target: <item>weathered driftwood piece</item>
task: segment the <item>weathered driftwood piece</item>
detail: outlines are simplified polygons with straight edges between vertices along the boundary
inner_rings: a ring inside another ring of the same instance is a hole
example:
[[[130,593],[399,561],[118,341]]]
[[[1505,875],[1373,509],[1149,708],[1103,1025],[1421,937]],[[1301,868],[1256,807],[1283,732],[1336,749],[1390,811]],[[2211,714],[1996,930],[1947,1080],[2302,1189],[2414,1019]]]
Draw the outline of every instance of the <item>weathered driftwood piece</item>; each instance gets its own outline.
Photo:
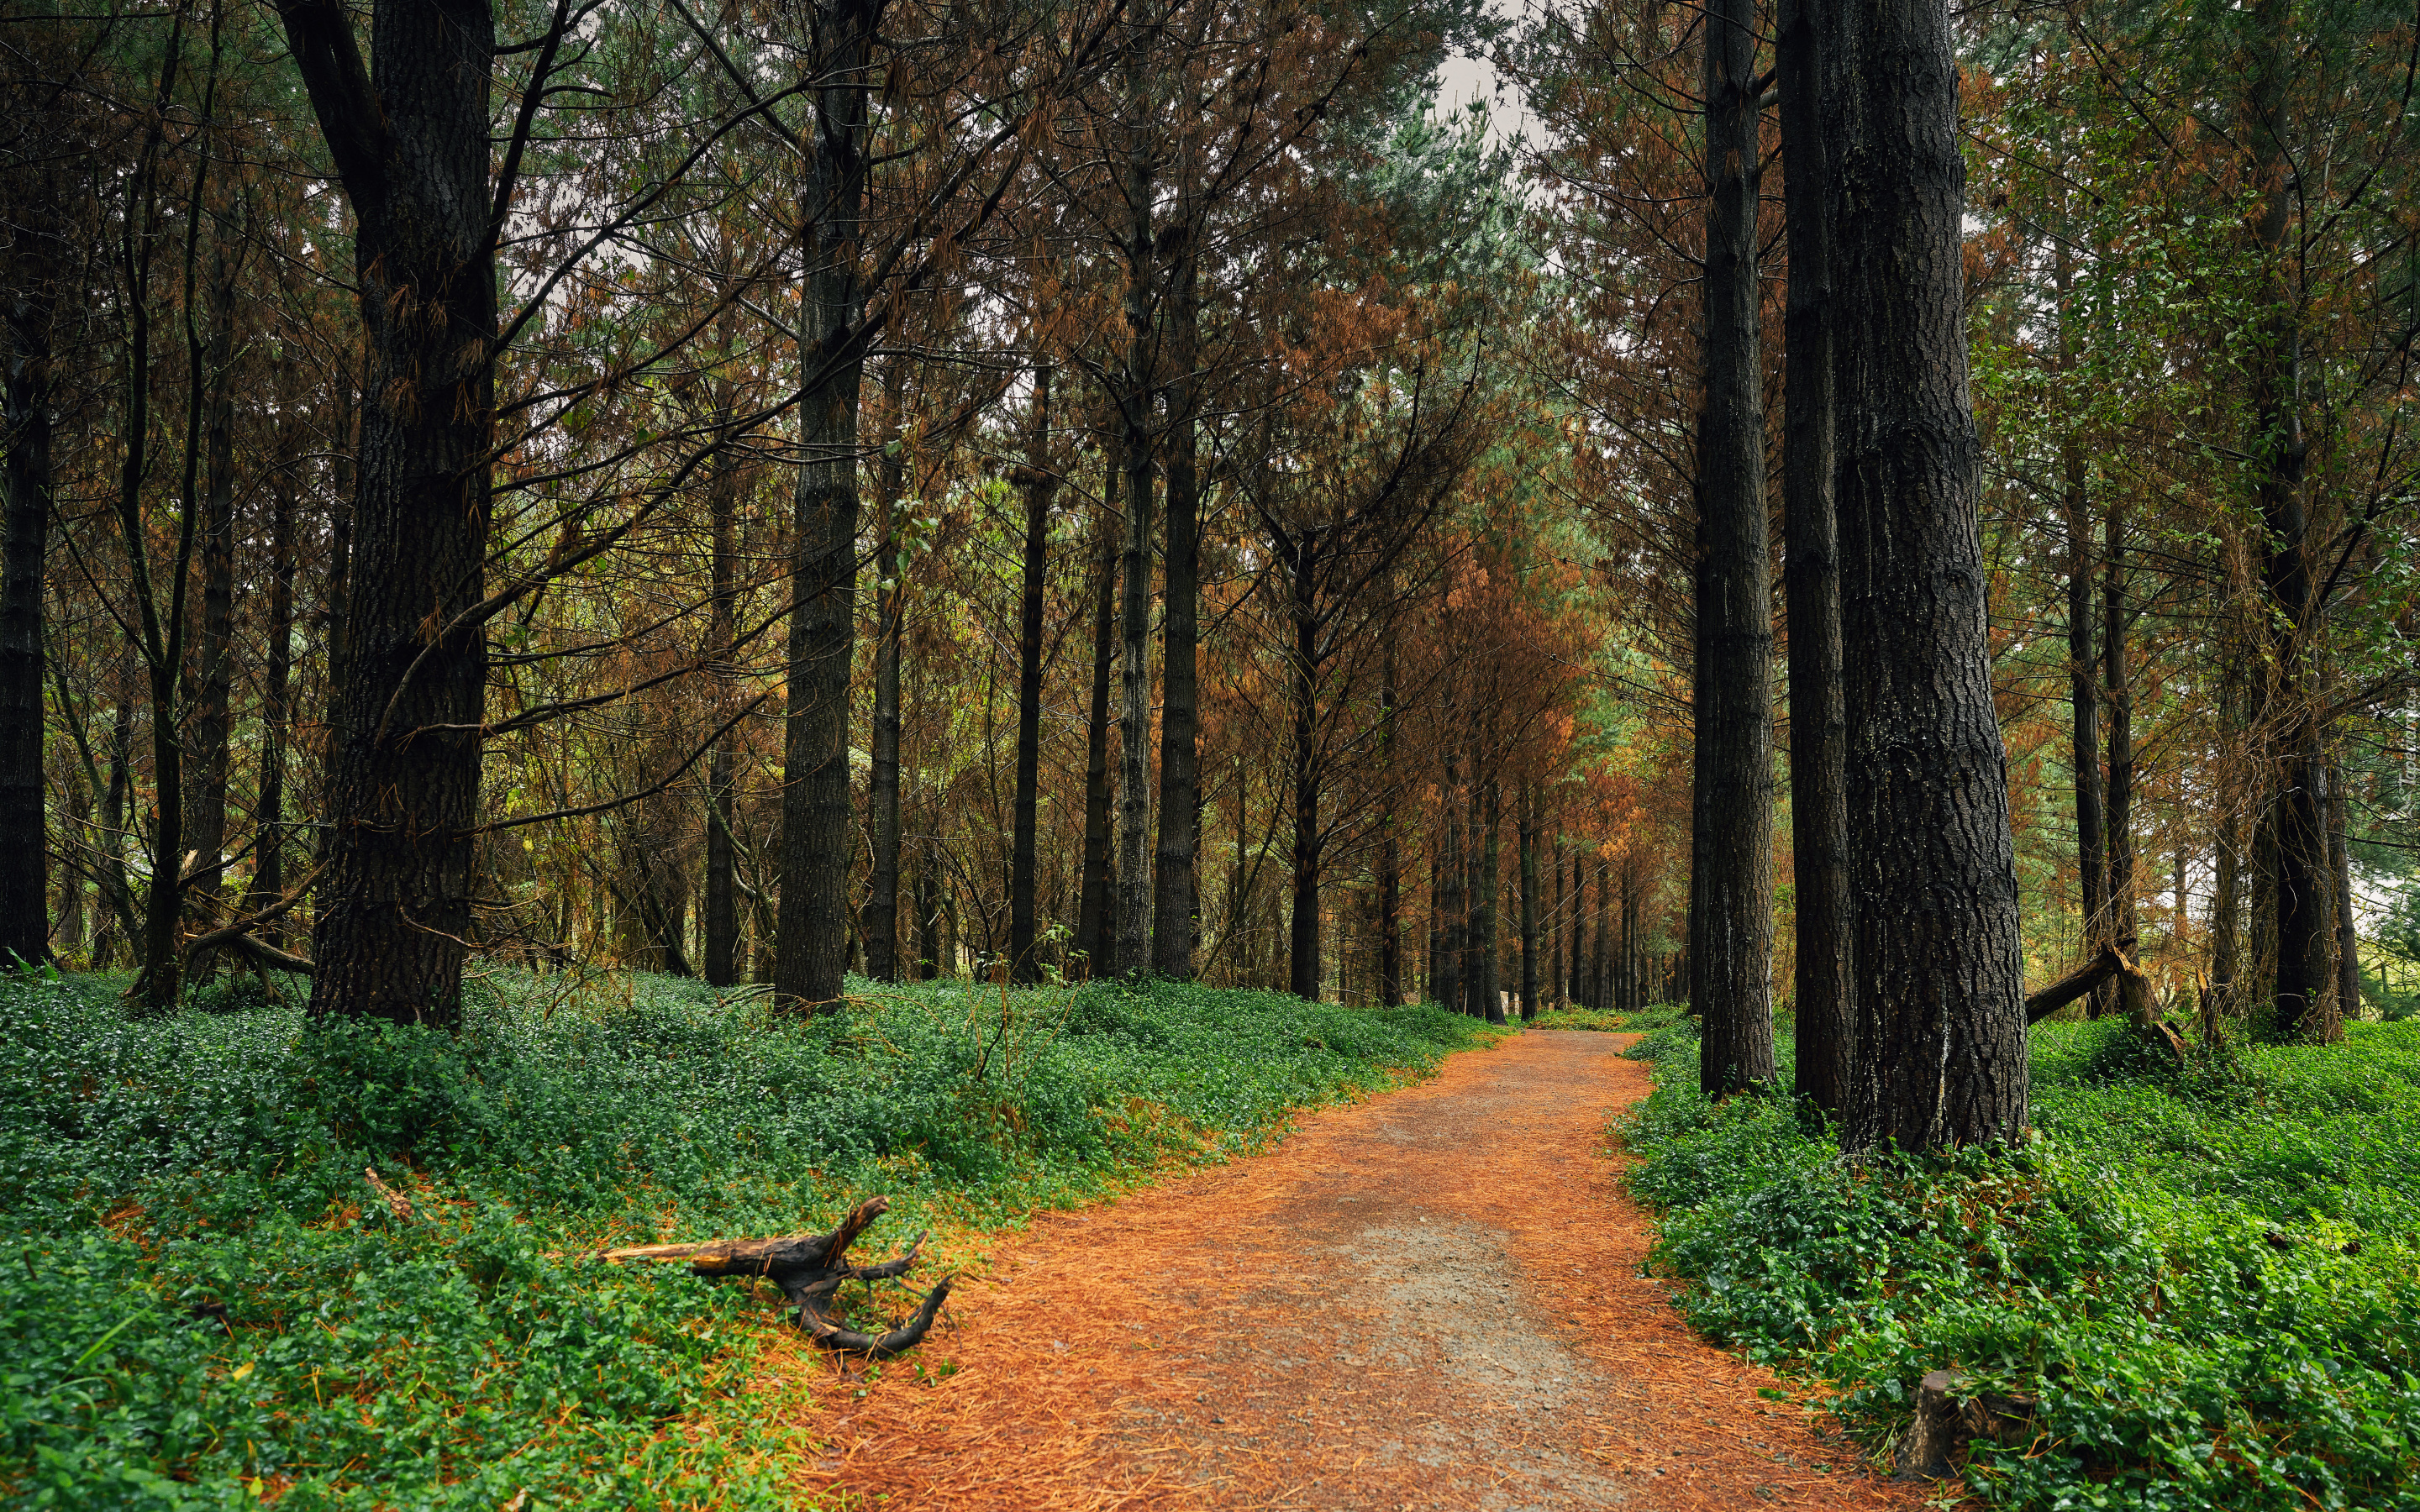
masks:
[[[799,1309],[799,1323],[824,1348],[882,1359],[894,1355],[923,1341],[951,1290],[954,1277],[943,1276],[924,1296],[917,1313],[905,1325],[877,1336],[845,1328],[830,1317],[830,1306],[842,1282],[898,1278],[919,1256],[924,1234],[920,1232],[903,1255],[878,1264],[861,1266],[846,1264],[845,1251],[888,1207],[887,1196],[874,1196],[857,1205],[831,1231],[824,1234],[621,1247],[604,1252],[605,1260],[688,1261],[693,1274],[707,1276],[764,1276],[773,1280]]]
[[[1924,1376],[1917,1392],[1916,1418],[1893,1446],[1893,1464],[1900,1479],[1944,1478],[1955,1473],[1954,1460],[1978,1439],[2009,1447],[2023,1447],[2036,1436],[2035,1417],[2040,1404],[2032,1397],[1988,1392],[1965,1396],[1966,1379],[1956,1371],[1937,1368]]]

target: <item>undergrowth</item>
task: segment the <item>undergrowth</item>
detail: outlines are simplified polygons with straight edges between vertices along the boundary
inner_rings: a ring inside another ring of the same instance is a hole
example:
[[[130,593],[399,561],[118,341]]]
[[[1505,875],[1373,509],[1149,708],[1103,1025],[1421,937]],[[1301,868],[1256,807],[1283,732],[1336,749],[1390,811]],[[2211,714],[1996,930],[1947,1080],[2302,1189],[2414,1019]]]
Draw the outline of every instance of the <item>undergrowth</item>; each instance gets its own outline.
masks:
[[[673,979],[491,976],[476,991],[462,1032],[306,1025],[295,993],[226,985],[171,1018],[130,1019],[104,980],[0,978],[0,1506],[83,1508],[230,1506],[274,1499],[282,1508],[786,1506],[772,1434],[725,1394],[743,1379],[776,1294],[592,1259],[610,1243],[820,1229],[859,1196],[890,1193],[894,1211],[868,1241],[886,1250],[928,1223],[957,1238],[961,1261],[985,1227],[1109,1192],[1170,1163],[1225,1159],[1281,1132],[1290,1112],[1391,1084],[1488,1035],[1472,1021],[1432,1009],[1353,1011],[1275,995],[1163,984],[1016,993],[954,981],[866,995],[843,1015],[801,1023]],[[365,1165],[406,1195],[414,1211],[401,1220],[366,1185]]]
[[[2051,1023],[2032,1030],[2034,1141],[2019,1151],[1846,1165],[1832,1129],[1784,1096],[1745,1096],[1713,1106],[1696,1091],[1694,1038],[1667,1030],[1633,1049],[1658,1063],[1658,1088],[1619,1129],[1637,1155],[1632,1189],[1660,1212],[1657,1269],[1684,1282],[1678,1302],[1700,1331],[1761,1361],[1838,1384],[1837,1411],[1876,1450],[1909,1419],[1916,1384],[1928,1369],[1954,1365],[1980,1388],[2038,1396],[2037,1435],[2022,1446],[1978,1445],[1966,1479],[1985,1504],[2024,1509],[2420,1509],[2420,1023],[2352,1026],[2343,1045],[2199,1051],[2182,1075],[2137,1056],[2123,1023]]]
[[[1628,1011],[1581,1007],[1543,1010],[1535,1018],[1533,1026],[1544,1028],[1616,1032],[1652,1031],[1684,1020],[1686,1005],[1661,1003]]]

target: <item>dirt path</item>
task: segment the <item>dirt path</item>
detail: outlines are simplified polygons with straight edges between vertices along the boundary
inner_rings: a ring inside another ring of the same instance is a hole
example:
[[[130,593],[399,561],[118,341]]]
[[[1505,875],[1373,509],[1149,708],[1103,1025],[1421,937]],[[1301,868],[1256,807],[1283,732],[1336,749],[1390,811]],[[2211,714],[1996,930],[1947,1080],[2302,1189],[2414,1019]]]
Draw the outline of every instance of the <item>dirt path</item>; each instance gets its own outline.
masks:
[[[775,1364],[804,1429],[832,1448],[797,1472],[802,1492],[843,1489],[896,1508],[1563,1508],[1921,1507],[1921,1495],[1863,1474],[1854,1451],[1797,1409],[1756,1395],[1775,1379],[1697,1340],[1640,1268],[1652,1232],[1600,1150],[1606,1111],[1646,1095],[1648,1070],[1615,1054],[1631,1037],[1532,1030],[1493,1050],[1455,1056],[1432,1082],[1313,1117],[1271,1153],[1175,1180],[1088,1213],[1052,1215],[995,1247],[993,1276],[963,1285],[922,1361],[959,1368],[936,1385],[896,1362],[876,1382],[843,1378],[795,1351]]]

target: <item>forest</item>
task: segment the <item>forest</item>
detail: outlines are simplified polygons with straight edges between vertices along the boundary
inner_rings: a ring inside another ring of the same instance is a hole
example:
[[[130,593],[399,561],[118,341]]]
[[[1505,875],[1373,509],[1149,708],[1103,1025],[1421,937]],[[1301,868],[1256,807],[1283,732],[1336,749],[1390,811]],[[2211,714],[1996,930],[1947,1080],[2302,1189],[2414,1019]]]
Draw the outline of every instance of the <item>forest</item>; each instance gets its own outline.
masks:
[[[938,1236],[918,1271],[964,1276],[1036,1215],[1274,1148],[1296,1122],[1571,1030],[1637,1033],[1656,1090],[1608,1123],[1679,1310],[1704,1337],[1805,1383],[1867,1451],[2005,1506],[2420,1506],[2420,13],[2370,0],[11,0],[0,36],[0,1233],[1,1505],[813,1505],[783,1424],[733,1404],[770,1350],[759,1291],[585,1259],[616,1245],[819,1231],[870,1196]],[[799,1325],[835,1354],[913,1359],[948,1284],[882,1349],[793,1293]]]

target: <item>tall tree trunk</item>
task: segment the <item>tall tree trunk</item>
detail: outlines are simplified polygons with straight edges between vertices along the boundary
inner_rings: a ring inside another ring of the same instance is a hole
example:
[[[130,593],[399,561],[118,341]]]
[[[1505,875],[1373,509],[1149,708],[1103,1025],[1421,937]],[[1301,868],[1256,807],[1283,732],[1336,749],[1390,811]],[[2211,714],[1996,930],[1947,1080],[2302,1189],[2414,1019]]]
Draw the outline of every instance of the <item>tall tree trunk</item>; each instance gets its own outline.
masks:
[[[1572,915],[1569,974],[1573,1000],[1580,1008],[1595,1008],[1592,986],[1588,976],[1588,880],[1584,863],[1585,848],[1575,848],[1571,858],[1572,888]]]
[[[2336,1015],[2339,1023],[2356,1020],[2363,1016],[2358,942],[2350,872],[2349,817],[2342,769],[2335,768],[2329,774],[2329,848],[2334,885],[2332,892],[2336,904],[2335,923],[2336,968]],[[2180,904],[2183,889],[2180,884]]]
[[[800,202],[805,227],[802,363],[809,378],[797,413],[801,461],[794,495],[793,606],[789,640],[782,829],[783,882],[776,942],[775,996],[796,1011],[838,1011],[849,941],[849,872],[854,841],[847,737],[855,626],[856,546],[860,510],[857,460],[864,338],[858,317],[864,297],[856,263],[867,187],[870,54],[882,0],[813,0],[814,145]]]
[[[2326,837],[2323,756],[2309,668],[2319,619],[2312,584],[2305,481],[2308,445],[2303,431],[2300,310],[2288,235],[2295,190],[2286,144],[2291,7],[2284,0],[2258,0],[2251,22],[2257,38],[2249,81],[2254,178],[2262,197],[2252,233],[2271,289],[2251,374],[2254,433],[2248,443],[2267,543],[2261,576],[2270,631],[2271,706],[2279,713],[2269,826],[2274,844],[2273,922],[2276,1029],[2285,1038],[2321,1042],[2340,1037],[2341,1026],[2325,1009],[2331,982],[2333,913]]]
[[[1010,956],[1013,980],[1029,984],[1041,980],[1041,963],[1034,949],[1037,935],[1036,854],[1045,598],[1049,513],[1058,480],[1048,460],[1048,411],[1051,368],[1045,363],[1035,367],[1026,463],[1017,480],[1024,497],[1025,515],[1020,609],[1018,717],[1010,896]]]
[[[1521,1015],[1524,1022],[1534,1020],[1541,1005],[1540,943],[1539,799],[1534,783],[1524,780],[1518,793],[1519,893],[1521,946]]]
[[[1478,941],[1479,1008],[1481,1016],[1494,1026],[1507,1022],[1502,1000],[1499,930],[1501,795],[1499,779],[1492,773],[1484,782],[1481,801],[1485,834],[1480,852],[1474,929]]]
[[[51,959],[44,805],[44,572],[53,485],[51,346],[55,296],[47,264],[29,259],[6,307],[5,462],[1,467],[0,535],[0,834],[10,838],[0,849],[0,969],[18,961],[35,964]]]
[[[1434,969],[1437,1003],[1449,1011],[1466,1011],[1464,962],[1465,941],[1465,865],[1460,843],[1463,809],[1458,754],[1450,744],[1445,755],[1438,820],[1436,916],[1438,919],[1436,960]],[[1445,729],[1454,730],[1450,692]]]
[[[281,466],[272,480],[266,647],[261,710],[262,738],[255,810],[255,864],[250,894],[243,911],[255,913],[276,903],[284,894],[285,818],[284,813],[285,768],[290,721],[289,699],[295,557],[293,534],[294,478],[289,468]],[[273,947],[282,943],[283,929],[273,920],[254,932]]]
[[[450,1024],[459,1020],[461,973],[471,921],[488,650],[483,625],[464,613],[480,600],[489,521],[496,282],[489,208],[489,105],[495,26],[489,0],[380,0],[371,17],[371,72],[355,49],[350,10],[334,0],[280,0],[287,38],[356,218],[355,253],[366,351],[341,657],[332,670],[328,856],[318,887],[311,1013]]]
[[[1086,741],[1085,808],[1077,946],[1094,973],[1113,967],[1110,795],[1109,753],[1113,664],[1116,652],[1118,566],[1118,499],[1123,459],[1117,430],[1111,426],[1105,439],[1102,502],[1095,524],[1096,548],[1092,670]]]
[[[1399,832],[1395,816],[1398,760],[1396,722],[1397,687],[1396,625],[1391,611],[1383,625],[1379,696],[1381,784],[1385,794],[1384,811],[1379,815],[1375,869],[1380,1004],[1388,1008],[1405,1002],[1401,911],[1401,864]]]
[[[1789,271],[1785,324],[1784,502],[1786,547],[1784,587],[1789,628],[1788,694],[1791,715],[1792,836],[1795,905],[1794,978],[1794,1090],[1836,1117],[1845,1109],[1853,1027],[1844,712],[1838,533],[1834,504],[1835,402],[1832,363],[1832,288],[1825,208],[1829,176],[1820,95],[1823,68],[1813,8],[1829,0],[1780,0],[1776,54]]]
[[[192,856],[181,906],[199,901],[205,907],[223,891],[229,787],[235,581],[235,501],[233,332],[237,263],[223,245],[214,258],[213,325],[205,358],[209,396],[204,442],[207,482],[201,494],[197,544],[201,574],[200,613],[189,682],[192,704],[185,739],[183,844]]]
[[[2134,758],[2131,732],[2132,699],[2127,654],[2128,595],[2123,549],[2125,525],[2121,496],[2114,488],[2109,494],[2104,540],[2102,666],[2108,710],[2107,747],[2107,940],[2131,943],[2137,936],[2135,864],[2132,817]],[[2096,1007],[2107,1011],[2096,997]]]
[[[737,820],[735,795],[738,736],[728,731],[716,738],[707,764],[702,945],[704,980],[718,989],[737,982],[739,931],[736,843],[733,829]],[[714,457],[708,489],[712,605],[708,636],[721,705],[734,704],[737,680],[731,647],[736,634],[736,565],[737,509],[740,470],[736,455],[724,451]]]
[[[1838,149],[1833,193],[1839,464],[1836,483],[1842,563],[1848,769],[1861,774],[1850,799],[1856,1049],[1847,1142],[1851,1149],[1921,1150],[2019,1139],[2027,1120],[2029,1089],[2021,935],[2005,760],[1993,698],[1984,572],[1978,522],[1980,466],[1967,378],[1961,239],[1965,173],[1958,135],[1956,63],[1946,0],[1844,0],[1820,44],[1835,86],[1826,92],[1827,140]]]
[[[1771,687],[1772,630],[1758,257],[1760,83],[1756,64],[1757,15],[1753,0],[1707,0],[1702,74],[1708,219],[1704,277],[1703,402],[1697,440],[1698,552],[1696,603],[1692,953],[1692,999],[1701,1021],[1700,1086],[1714,1097],[1775,1079],[1771,1014],[1773,769]]]
[[[1546,951],[1548,980],[1546,989],[1550,1004],[1558,1009],[1567,1007],[1569,1002],[1569,979],[1565,968],[1566,948],[1569,933],[1566,912],[1568,902],[1559,816],[1554,840],[1549,849],[1549,869],[1555,885]]]
[[[1316,530],[1305,530],[1288,555],[1295,641],[1288,670],[1292,709],[1293,893],[1289,945],[1289,990],[1300,998],[1319,999],[1323,971],[1320,910],[1320,875],[1324,842],[1319,810],[1321,778],[1317,699],[1320,653],[1314,598],[1320,545]]]
[[[2095,567],[2091,510],[2082,436],[2071,427],[2059,438],[2067,553],[2067,627],[2071,734],[2071,760],[2074,775],[2079,881],[2086,953],[2112,941],[2107,886],[2108,830],[2106,825],[2100,731],[2099,655],[2095,646],[2092,588]],[[2064,373],[2074,364],[2072,324],[2069,304],[2071,282],[2068,251],[2062,239],[2055,252],[2055,280],[2059,298],[2059,366]],[[2113,981],[2092,993],[2088,1012],[2098,1018],[2114,1003],[2116,987]]]
[[[1193,943],[1199,920],[1196,860],[1199,818],[1197,652],[1199,497],[1192,372],[1197,361],[1200,308],[1197,260],[1190,243],[1191,220],[1183,206],[1175,231],[1183,239],[1171,274],[1170,380],[1167,417],[1161,742],[1154,903],[1153,970],[1166,979],[1189,980],[1193,974]]]
[[[906,608],[905,565],[898,548],[897,517],[906,479],[906,460],[896,444],[886,444],[877,467],[876,524],[877,596],[873,673],[875,684],[869,789],[870,862],[869,889],[861,922],[870,979],[884,981],[900,980],[898,904],[901,863],[901,662]],[[895,357],[885,364],[883,424],[887,442],[896,442],[901,430],[906,363]]]
[[[1595,997],[1590,1006],[1602,1009],[1617,1008],[1611,989],[1610,954],[1611,944],[1606,915],[1611,890],[1611,869],[1602,862],[1597,868],[1590,975],[1595,986]]]
[[[1115,968],[1119,974],[1140,973],[1150,964],[1152,892],[1149,765],[1150,684],[1147,653],[1151,576],[1150,544],[1154,497],[1152,427],[1156,362],[1153,198],[1156,98],[1150,68],[1156,17],[1149,0],[1138,0],[1127,33],[1125,84],[1133,116],[1124,168],[1124,187],[1128,224],[1124,310],[1127,346],[1121,399],[1128,532],[1122,567],[1122,746]]]

